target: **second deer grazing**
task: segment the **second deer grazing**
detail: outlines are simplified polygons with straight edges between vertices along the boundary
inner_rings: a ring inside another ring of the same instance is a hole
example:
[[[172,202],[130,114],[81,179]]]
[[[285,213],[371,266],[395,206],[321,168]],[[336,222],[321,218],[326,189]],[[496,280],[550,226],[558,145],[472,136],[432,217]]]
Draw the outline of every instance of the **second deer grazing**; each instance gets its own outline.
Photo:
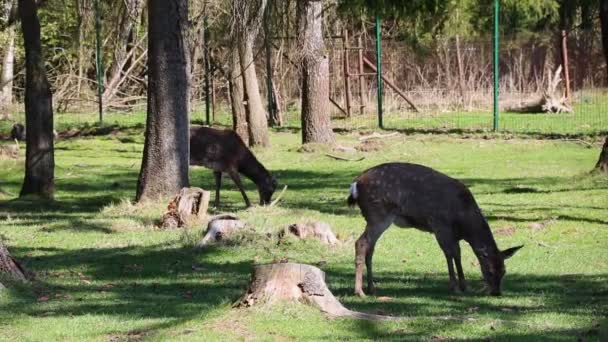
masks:
[[[222,173],[227,173],[239,188],[247,207],[251,206],[240,179],[239,172],[255,183],[259,193],[261,205],[270,203],[273,194],[277,186],[277,182],[273,175],[260,163],[238,135],[233,130],[221,130],[204,127],[199,127],[190,129],[190,164],[204,166],[214,171],[216,185],[215,206],[219,208]]]
[[[393,223],[400,227],[411,227],[434,234],[446,258],[449,275],[449,288],[456,291],[456,285],[463,291],[467,288],[462,268],[459,241],[464,240],[469,243],[478,259],[484,279],[492,295],[501,295],[501,281],[505,273],[504,260],[512,256],[521,246],[515,247],[502,251],[498,249],[489,226],[469,189],[461,182],[427,167],[409,163],[387,163],[371,168],[356,178],[350,189],[349,205],[358,205],[367,223],[365,230],[355,245],[356,254],[355,293],[360,296],[365,296],[362,288],[363,264],[367,265],[367,276],[368,292],[374,292],[372,261],[375,244],[384,231]]]

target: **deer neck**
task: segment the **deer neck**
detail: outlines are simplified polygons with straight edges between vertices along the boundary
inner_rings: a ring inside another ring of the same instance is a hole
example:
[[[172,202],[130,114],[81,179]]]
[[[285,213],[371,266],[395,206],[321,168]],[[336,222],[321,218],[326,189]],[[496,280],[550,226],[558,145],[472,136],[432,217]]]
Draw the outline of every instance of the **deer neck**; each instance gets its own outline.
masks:
[[[268,171],[264,167],[251,153],[247,157],[242,160],[239,166],[239,172],[241,173],[251,180],[257,185],[261,183],[268,175]]]

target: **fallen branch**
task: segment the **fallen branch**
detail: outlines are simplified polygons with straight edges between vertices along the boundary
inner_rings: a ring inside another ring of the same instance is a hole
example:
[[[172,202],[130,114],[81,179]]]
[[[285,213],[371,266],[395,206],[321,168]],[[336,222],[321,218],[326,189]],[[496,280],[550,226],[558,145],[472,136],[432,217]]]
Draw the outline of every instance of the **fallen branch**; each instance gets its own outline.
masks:
[[[360,136],[359,141],[364,141],[372,139],[382,139],[391,137],[396,136],[400,133],[396,132],[391,133],[387,134],[384,134],[384,135],[374,132],[373,134],[366,136],[361,137]]]
[[[351,159],[335,155],[327,153],[325,155],[332,158],[337,160],[348,161],[361,161],[365,159],[365,157],[361,157],[356,159]]]

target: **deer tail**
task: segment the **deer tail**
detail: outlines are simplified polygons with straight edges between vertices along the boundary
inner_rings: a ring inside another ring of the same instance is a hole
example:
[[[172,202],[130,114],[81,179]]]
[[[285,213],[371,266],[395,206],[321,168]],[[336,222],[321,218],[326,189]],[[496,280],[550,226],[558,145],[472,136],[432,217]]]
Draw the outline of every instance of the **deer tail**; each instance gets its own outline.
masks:
[[[347,199],[348,206],[352,207],[356,204],[358,203],[358,199],[357,182],[353,182],[350,187],[350,193],[348,198]]]

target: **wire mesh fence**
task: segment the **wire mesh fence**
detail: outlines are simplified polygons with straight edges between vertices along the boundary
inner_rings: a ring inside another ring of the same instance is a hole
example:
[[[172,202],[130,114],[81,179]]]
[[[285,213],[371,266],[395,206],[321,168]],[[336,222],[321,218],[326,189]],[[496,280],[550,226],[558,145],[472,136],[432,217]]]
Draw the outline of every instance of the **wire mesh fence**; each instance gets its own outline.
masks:
[[[564,41],[558,32],[552,32],[526,37],[500,37],[500,97],[499,130],[510,132],[554,134],[592,134],[608,131],[608,73],[601,47],[601,37],[598,30],[587,31],[577,30],[569,33]],[[382,41],[383,99],[383,122],[386,129],[432,131],[458,130],[463,131],[490,131],[493,127],[492,38],[471,40],[454,36],[437,39],[432,43],[415,46],[391,37],[384,37]],[[332,123],[335,128],[349,129],[378,128],[375,40],[364,34],[343,32],[326,38],[326,51],[330,64],[329,79]],[[301,96],[299,71],[295,62],[297,52],[293,38],[275,41],[272,48],[273,81],[279,94],[284,126],[298,128],[301,124],[299,107]],[[215,122],[231,126],[231,116],[227,81],[219,71],[212,77],[214,106],[212,116]],[[573,111],[552,114],[521,110],[540,101],[549,93],[560,101],[566,94],[566,72],[555,73],[564,62],[564,52],[569,61],[566,67],[570,87],[569,96],[562,101]],[[75,125],[94,125],[98,118],[93,105],[88,111],[68,108],[56,108],[55,125],[60,130]],[[145,125],[145,102],[133,101],[124,110],[106,111],[104,122],[110,124]],[[192,120],[197,123],[205,122],[203,99],[205,95],[200,86],[201,75],[193,78]],[[258,53],[256,62],[262,95],[267,94],[264,53]],[[561,80],[552,90],[550,84],[557,74]]]

